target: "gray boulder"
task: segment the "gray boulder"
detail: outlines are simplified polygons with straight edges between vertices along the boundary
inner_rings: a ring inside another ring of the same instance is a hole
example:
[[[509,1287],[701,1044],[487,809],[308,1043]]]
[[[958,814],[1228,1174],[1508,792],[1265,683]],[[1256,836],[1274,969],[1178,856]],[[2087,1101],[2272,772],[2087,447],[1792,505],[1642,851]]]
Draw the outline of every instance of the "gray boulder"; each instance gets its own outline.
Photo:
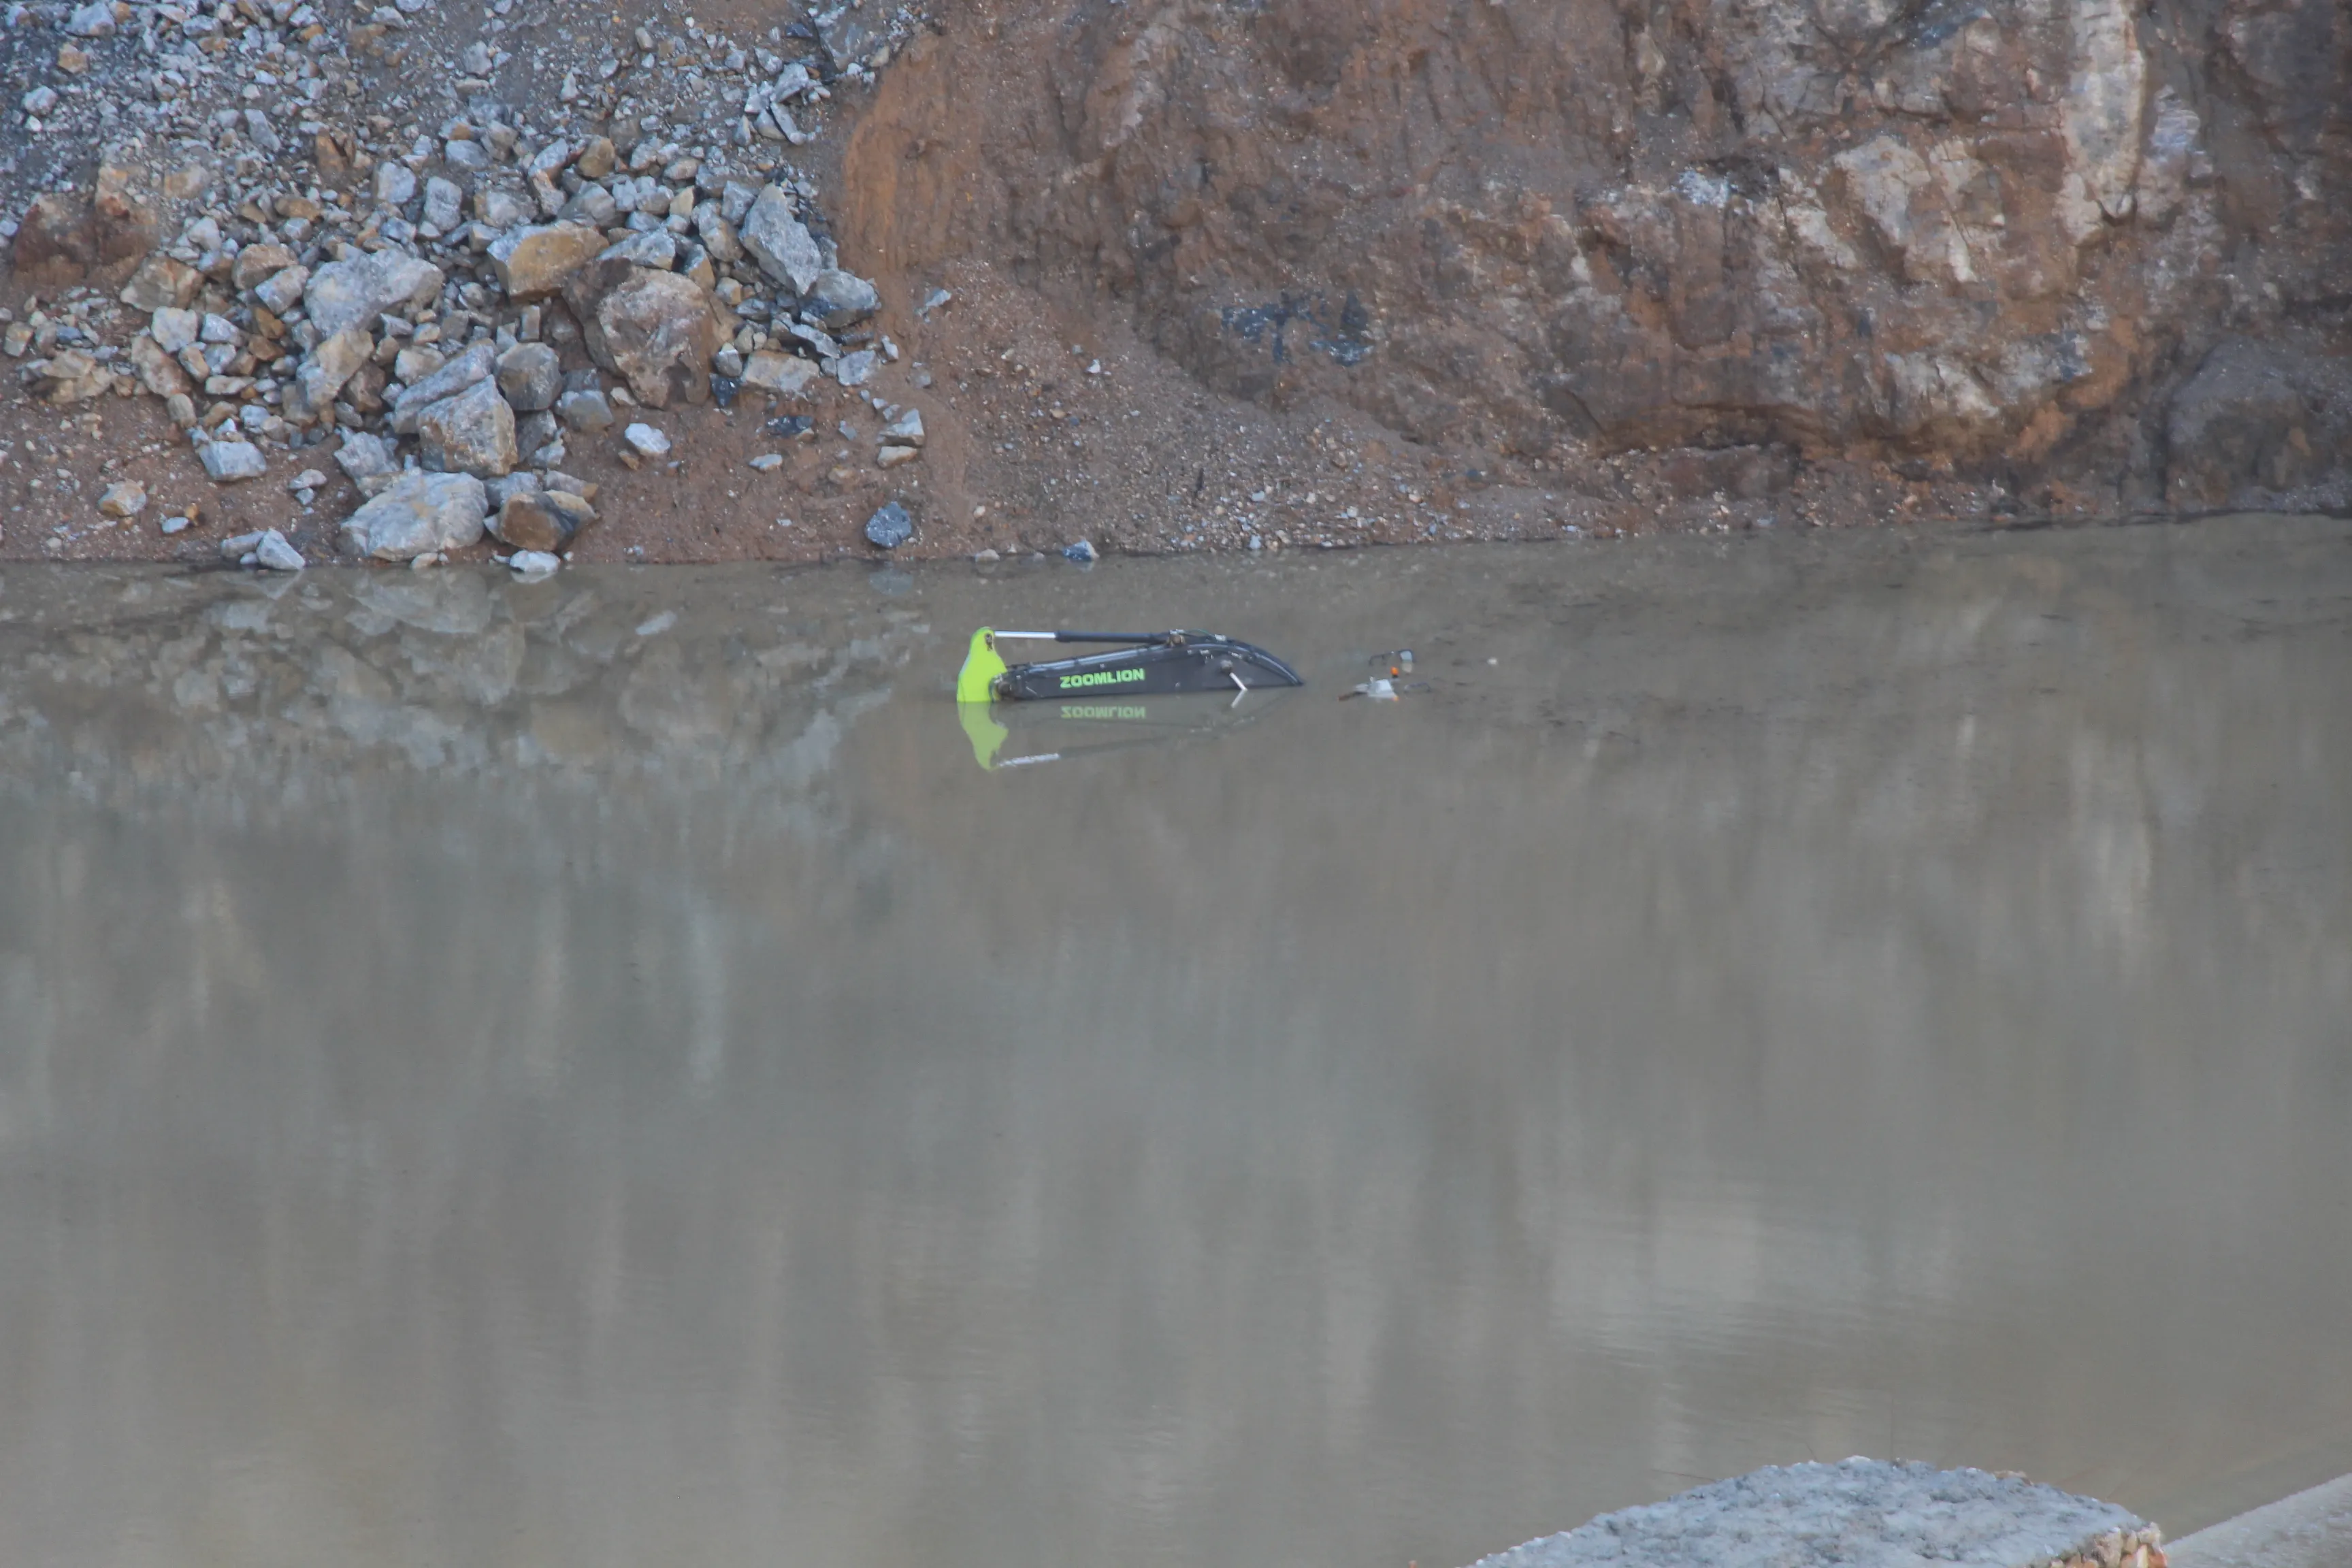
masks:
[[[530,413],[551,408],[561,389],[562,374],[559,356],[551,347],[542,343],[522,343],[500,356],[497,363],[496,378],[499,392],[517,413]]]
[[[670,270],[677,258],[677,242],[667,228],[657,228],[631,236],[608,247],[596,257],[598,262],[614,261],[657,270]]]
[[[395,473],[397,469],[390,444],[381,437],[362,432],[348,431],[342,437],[334,459],[353,482],[368,478]]]
[[[393,428],[396,435],[416,435],[418,416],[425,406],[450,397],[494,376],[498,356],[494,343],[486,341],[477,342],[398,394],[393,407]]]
[[[581,497],[559,491],[534,491],[509,496],[490,526],[497,538],[521,550],[558,552],[569,545],[579,529],[595,517],[593,507]]]
[[[490,245],[488,255],[497,276],[513,303],[543,299],[558,291],[578,270],[595,258],[605,243],[600,231],[583,223],[564,223],[511,229]]]
[[[1937,1561],[1985,1568],[2154,1563],[2160,1560],[2161,1531],[2119,1507],[2010,1476],[1854,1458],[1833,1465],[1813,1463],[1766,1468],[1597,1518],[1567,1533],[1545,1537],[1481,1560],[1471,1568],[1730,1568],[1748,1564],[1846,1564],[1853,1568],[1884,1568]]]
[[[828,269],[821,272],[804,292],[808,297],[801,312],[830,331],[840,331],[872,315],[879,307],[878,292],[872,282],[838,269]]]
[[[193,310],[172,307],[157,308],[151,320],[151,333],[156,342],[166,353],[175,354],[197,342],[203,317]]]
[[[421,220],[446,233],[458,223],[462,218],[464,193],[458,185],[446,179],[436,176],[426,180]]]
[[[488,506],[487,493],[481,480],[468,474],[411,471],[401,475],[387,489],[358,508],[341,525],[342,544],[349,553],[382,561],[405,561],[446,549],[464,548],[481,540]]]
[[[308,269],[300,265],[290,265],[277,271],[255,287],[253,292],[257,301],[276,314],[282,316],[289,312],[302,301],[309,275]]]
[[[696,207],[692,219],[697,233],[714,262],[730,265],[742,258],[743,248],[733,226],[717,205],[704,204]]]
[[[258,448],[247,442],[236,439],[215,440],[199,448],[199,459],[208,478],[218,483],[227,483],[261,477],[267,470],[266,460]]]
[[[879,363],[878,357],[873,350],[858,350],[841,356],[833,366],[835,378],[845,387],[861,386],[870,380]]]
[[[558,401],[556,411],[566,426],[574,431],[591,433],[609,428],[616,420],[606,395],[599,389],[583,389],[563,393]]]
[[[712,298],[699,284],[680,274],[632,268],[620,282],[603,292],[583,323],[585,346],[597,363],[625,379],[634,396],[649,408],[666,408],[675,401],[699,405],[709,397],[708,369],[722,340]]]
[[[870,517],[865,527],[865,537],[873,544],[883,549],[894,549],[909,542],[916,534],[913,520],[904,506],[897,500],[888,501]]]
[[[373,350],[373,341],[364,327],[351,327],[324,340],[298,371],[285,401],[287,416],[300,424],[323,416],[346,383],[367,362]]]
[[[351,327],[373,323],[378,315],[401,312],[413,304],[424,304],[437,297],[446,279],[440,268],[404,252],[386,250],[320,267],[309,279],[302,296],[312,323],[322,336],[331,336]]]
[[[796,294],[806,294],[824,269],[823,256],[808,229],[797,219],[792,196],[773,184],[763,187],[744,216],[738,237],[772,279],[789,283]]]
[[[401,163],[388,160],[377,165],[374,181],[374,193],[379,205],[399,209],[415,197],[417,183],[415,174]]]
[[[284,537],[279,530],[274,528],[265,531],[255,548],[257,564],[265,569],[281,572],[299,572],[305,569],[307,563]]]
[[[514,414],[492,382],[480,380],[456,395],[427,405],[418,412],[416,426],[422,464],[430,470],[469,473],[484,479],[509,473],[519,458]]]

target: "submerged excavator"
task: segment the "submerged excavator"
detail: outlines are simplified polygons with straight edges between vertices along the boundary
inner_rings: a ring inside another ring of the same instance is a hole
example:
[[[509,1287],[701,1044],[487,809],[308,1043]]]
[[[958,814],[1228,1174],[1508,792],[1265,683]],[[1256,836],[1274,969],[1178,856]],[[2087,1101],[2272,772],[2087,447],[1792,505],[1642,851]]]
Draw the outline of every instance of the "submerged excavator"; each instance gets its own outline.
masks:
[[[956,686],[960,717],[981,766],[991,769],[1055,761],[1078,753],[1228,729],[1227,715],[1253,689],[1303,687],[1303,679],[1282,660],[1261,647],[1217,634],[1182,630],[1161,633],[1015,632],[982,628],[974,633]],[[1087,737],[1048,752],[1005,757],[1001,752],[1013,732],[992,714],[996,704],[1045,703],[1041,714],[1057,730],[1084,723]],[[1107,646],[1102,651],[1034,662],[1007,664],[996,645],[1012,640]],[[1146,705],[1141,699],[1223,694],[1232,692],[1232,703],[1206,713],[1188,704]]]

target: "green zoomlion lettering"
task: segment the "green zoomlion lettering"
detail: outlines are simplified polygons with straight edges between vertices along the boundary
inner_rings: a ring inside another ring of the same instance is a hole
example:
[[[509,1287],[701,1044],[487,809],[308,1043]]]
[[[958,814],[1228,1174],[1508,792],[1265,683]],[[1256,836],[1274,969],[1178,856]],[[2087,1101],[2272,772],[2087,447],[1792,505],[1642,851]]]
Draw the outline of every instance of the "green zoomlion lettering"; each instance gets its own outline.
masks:
[[[1108,706],[1071,704],[1061,710],[1061,716],[1066,719],[1087,720],[1142,720],[1148,718],[1148,710],[1142,704]]]
[[[1059,689],[1076,689],[1139,681],[1145,678],[1146,670],[1139,667],[1120,669],[1090,671],[1059,677]]]

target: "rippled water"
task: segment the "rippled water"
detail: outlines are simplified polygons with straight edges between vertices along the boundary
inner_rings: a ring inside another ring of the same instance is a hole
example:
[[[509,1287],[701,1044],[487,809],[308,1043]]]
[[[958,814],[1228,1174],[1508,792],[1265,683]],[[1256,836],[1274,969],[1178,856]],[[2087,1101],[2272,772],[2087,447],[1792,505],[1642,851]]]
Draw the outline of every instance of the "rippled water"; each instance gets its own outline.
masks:
[[[2258,519],[2187,527],[2000,536],[1779,538],[976,570],[576,572],[532,587],[474,574],[312,574],[296,583],[11,568],[0,586],[0,1562],[36,1564],[1332,1564],[1438,1567],[1755,1464],[1868,1452],[2019,1469],[2191,1526],[2352,1463],[2352,524]],[[1063,760],[984,772],[946,696],[966,633],[979,622],[1202,624],[1268,643],[1314,682],[1286,697],[1013,728],[996,754]],[[1391,705],[1335,699],[1400,643],[1430,687]]]

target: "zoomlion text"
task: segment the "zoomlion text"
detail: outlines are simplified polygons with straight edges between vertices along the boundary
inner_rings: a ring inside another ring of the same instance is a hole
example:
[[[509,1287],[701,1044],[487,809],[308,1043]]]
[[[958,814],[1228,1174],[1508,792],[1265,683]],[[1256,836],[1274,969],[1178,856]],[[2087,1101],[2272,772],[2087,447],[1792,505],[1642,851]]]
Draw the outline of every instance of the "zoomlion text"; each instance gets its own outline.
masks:
[[[1126,683],[1142,680],[1147,673],[1142,668],[1094,671],[1059,677],[1059,689],[1066,690]]]

